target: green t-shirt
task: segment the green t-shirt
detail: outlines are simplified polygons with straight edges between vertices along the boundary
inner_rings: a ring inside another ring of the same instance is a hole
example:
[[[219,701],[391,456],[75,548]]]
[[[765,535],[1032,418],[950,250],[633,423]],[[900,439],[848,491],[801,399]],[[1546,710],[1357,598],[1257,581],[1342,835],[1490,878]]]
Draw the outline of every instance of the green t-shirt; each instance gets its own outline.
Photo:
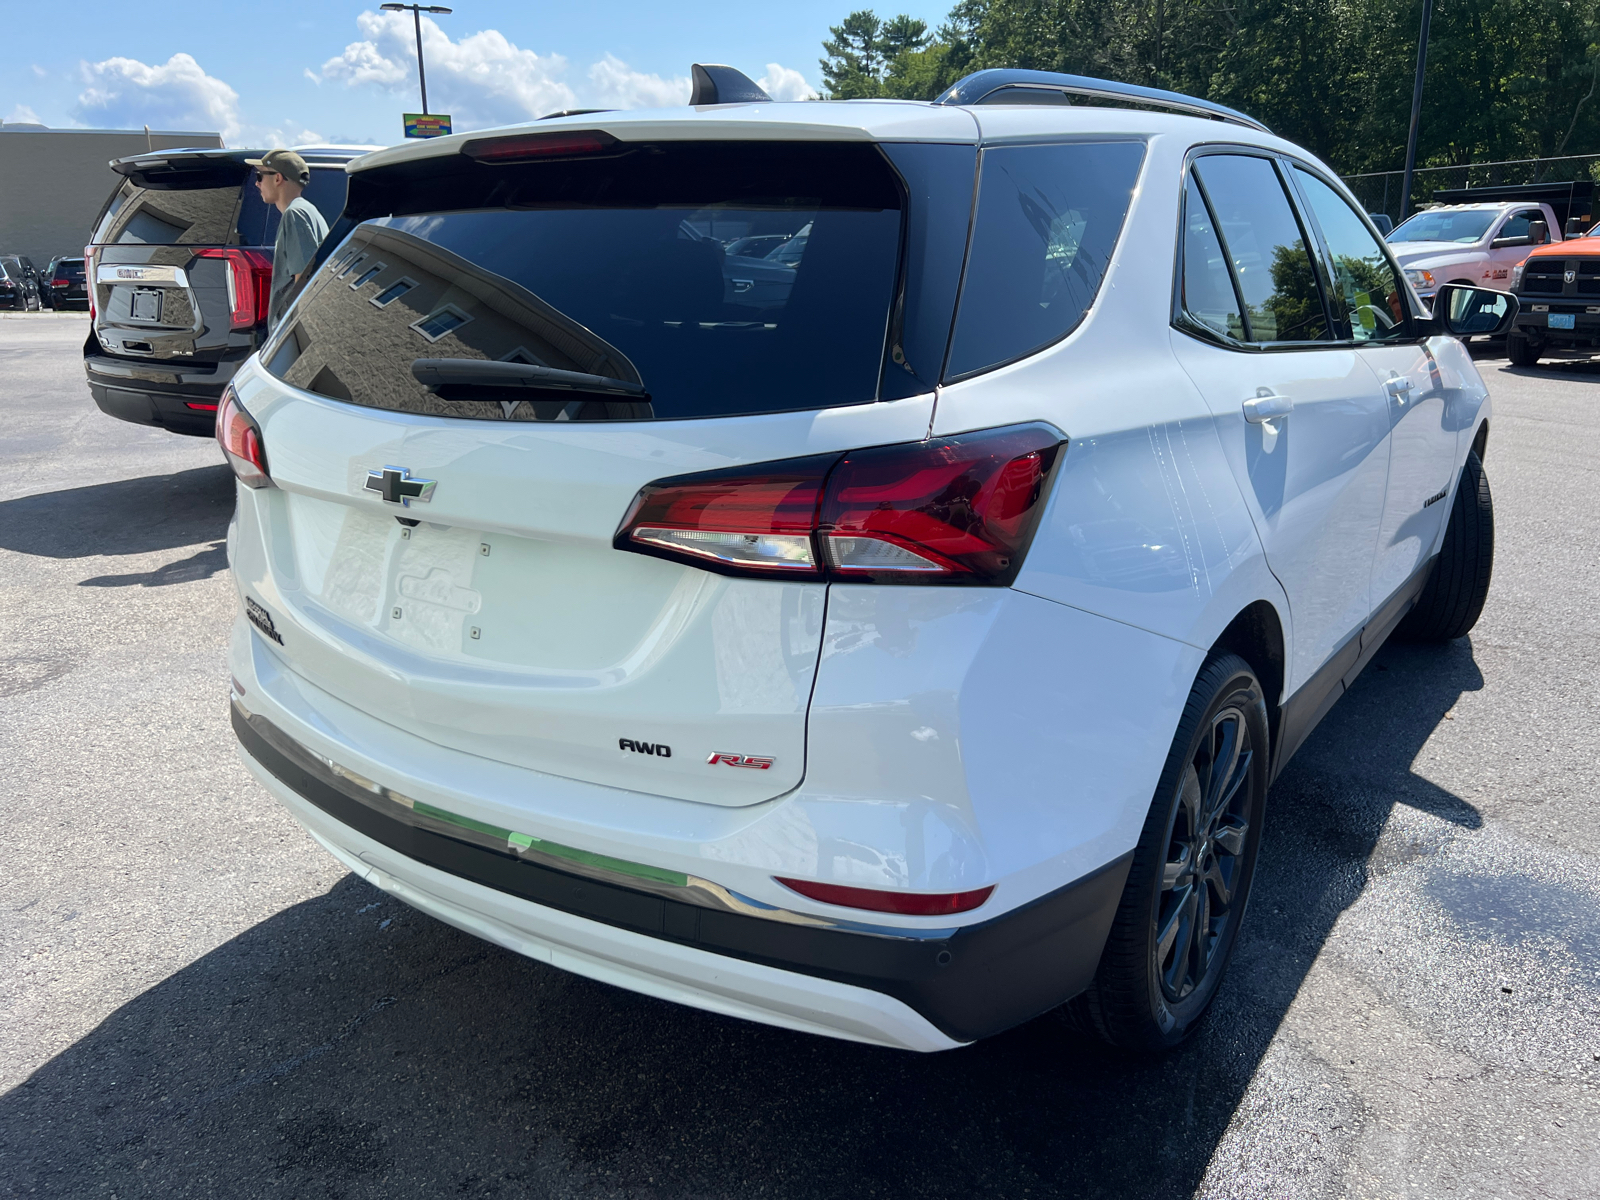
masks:
[[[302,196],[294,199],[283,213],[277,232],[274,248],[273,272],[269,306],[269,328],[276,325],[291,298],[289,294],[294,276],[305,270],[328,232],[328,226],[318,209]]]

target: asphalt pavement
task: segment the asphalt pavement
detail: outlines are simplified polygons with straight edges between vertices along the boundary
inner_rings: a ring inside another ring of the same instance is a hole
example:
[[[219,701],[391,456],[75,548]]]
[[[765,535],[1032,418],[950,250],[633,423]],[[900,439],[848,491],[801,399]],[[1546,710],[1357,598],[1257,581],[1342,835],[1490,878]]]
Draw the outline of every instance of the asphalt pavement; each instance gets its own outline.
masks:
[[[225,644],[235,602],[223,548],[233,484],[215,444],[115,422],[92,406],[79,364],[86,318],[52,314],[0,316],[0,1197],[884,1197],[1472,1197],[1577,1199],[1600,1193],[1600,730],[1595,701],[1600,672],[1600,362],[1520,370],[1484,355],[1495,406],[1486,464],[1497,505],[1497,559],[1489,604],[1471,637],[1443,647],[1386,646],[1272,789],[1258,886],[1237,957],[1208,1024],[1190,1045],[1163,1060],[1126,1059],[1098,1048],[1053,1015],[961,1051],[921,1057],[769,1029],[622,992],[515,956],[414,912],[342,870],[257,787],[236,760],[226,714]]]

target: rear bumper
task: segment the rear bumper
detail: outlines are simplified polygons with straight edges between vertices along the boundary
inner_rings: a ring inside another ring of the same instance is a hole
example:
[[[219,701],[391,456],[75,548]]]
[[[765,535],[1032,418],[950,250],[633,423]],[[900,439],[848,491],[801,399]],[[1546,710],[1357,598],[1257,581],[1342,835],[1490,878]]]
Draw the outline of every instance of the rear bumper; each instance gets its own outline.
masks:
[[[213,436],[216,410],[222,392],[242,360],[226,360],[214,363],[192,363],[174,367],[159,361],[146,362],[91,354],[84,356],[87,381],[93,399],[103,412],[117,419],[197,436]]]
[[[603,870],[563,869],[504,842],[505,830],[455,830],[425,815],[427,807],[338,768],[235,700],[232,720],[246,764],[311,832],[353,870],[424,911],[521,953],[600,979],[672,1000],[786,1027],[921,1051],[949,1048],[1017,1025],[1077,994],[1091,980],[1128,872],[1128,856],[1017,909],[983,922],[946,929],[914,929],[822,920],[808,914],[778,910],[702,881],[624,886]]]

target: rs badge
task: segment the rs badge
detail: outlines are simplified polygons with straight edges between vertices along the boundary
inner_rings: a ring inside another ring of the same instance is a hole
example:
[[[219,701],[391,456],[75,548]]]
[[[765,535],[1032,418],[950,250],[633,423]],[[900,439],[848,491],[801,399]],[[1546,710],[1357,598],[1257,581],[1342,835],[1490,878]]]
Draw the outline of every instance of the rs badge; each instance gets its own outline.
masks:
[[[766,770],[772,767],[774,760],[768,757],[760,757],[717,752],[711,754],[708,759],[708,765],[719,765]]]

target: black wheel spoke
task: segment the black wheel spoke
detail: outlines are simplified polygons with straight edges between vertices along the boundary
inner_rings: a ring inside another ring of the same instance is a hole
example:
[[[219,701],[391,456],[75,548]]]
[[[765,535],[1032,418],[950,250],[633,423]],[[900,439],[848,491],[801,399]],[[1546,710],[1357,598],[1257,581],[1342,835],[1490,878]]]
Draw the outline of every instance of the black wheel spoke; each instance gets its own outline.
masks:
[[[1213,835],[1213,842],[1217,849],[1230,856],[1237,856],[1243,852],[1245,840],[1248,832],[1248,823],[1233,817],[1218,828]]]
[[[1230,710],[1221,715],[1214,725],[1211,739],[1212,753],[1206,780],[1204,815],[1209,825],[1223,811],[1232,792],[1236,790],[1237,769],[1240,750],[1240,732],[1242,723],[1237,712]]]
[[[1223,875],[1219,862],[1213,857],[1209,862],[1201,878],[1209,897],[1215,900],[1217,908],[1226,910],[1231,901],[1231,887]]]

